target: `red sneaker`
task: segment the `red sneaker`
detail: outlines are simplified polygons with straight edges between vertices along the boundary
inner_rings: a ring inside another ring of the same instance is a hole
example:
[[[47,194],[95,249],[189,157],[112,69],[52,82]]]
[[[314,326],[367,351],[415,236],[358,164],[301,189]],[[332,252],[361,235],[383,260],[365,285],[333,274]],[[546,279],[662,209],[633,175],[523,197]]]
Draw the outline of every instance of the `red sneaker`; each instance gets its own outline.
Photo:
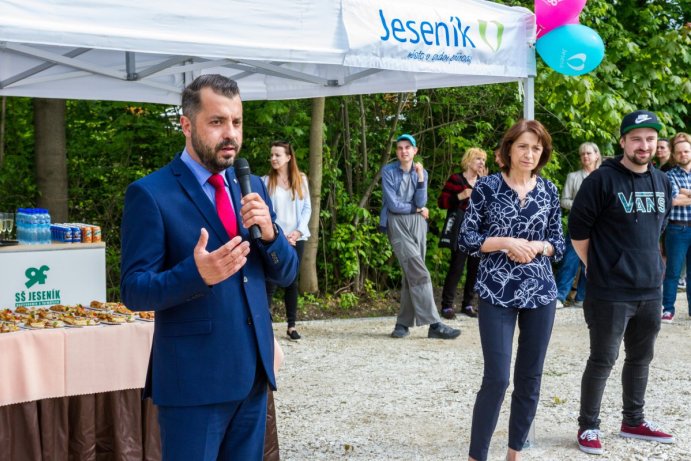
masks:
[[[661,321],[664,323],[672,323],[673,321],[674,315],[672,312],[666,311],[662,313]]]
[[[586,429],[578,431],[578,442],[580,450],[586,453],[599,455],[603,453],[602,445],[600,439],[600,431],[597,429]]]
[[[644,440],[655,441],[663,443],[674,443],[675,439],[671,434],[665,433],[659,425],[653,422],[645,421],[643,423],[637,426],[629,426],[623,423],[621,424],[620,436],[628,438],[634,438]]]

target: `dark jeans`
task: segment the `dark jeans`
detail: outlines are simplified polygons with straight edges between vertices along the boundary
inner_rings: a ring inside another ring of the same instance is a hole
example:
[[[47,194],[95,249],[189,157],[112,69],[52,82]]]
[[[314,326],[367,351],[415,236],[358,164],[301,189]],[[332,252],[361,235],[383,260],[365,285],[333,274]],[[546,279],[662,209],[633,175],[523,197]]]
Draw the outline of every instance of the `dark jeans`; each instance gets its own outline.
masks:
[[[649,366],[654,354],[654,344],[661,325],[660,298],[652,300],[620,302],[586,299],[583,308],[584,316],[589,330],[590,340],[590,353],[585,370],[582,376],[580,414],[578,421],[580,429],[599,429],[600,421],[599,416],[603,392],[612,368],[618,357],[622,338],[625,346],[625,360],[622,372],[623,423],[636,427],[644,421],[643,409],[649,371]]]
[[[288,286],[284,288],[284,298],[288,328],[295,327],[297,317],[298,295],[298,276],[297,274],[295,280]],[[303,255],[305,241],[297,241],[295,246],[297,253],[299,263],[300,263]],[[275,284],[268,282],[266,284],[267,290],[267,294],[270,304],[277,287]]]
[[[449,269],[445,279],[442,294],[441,304],[442,308],[448,308],[453,307],[458,284],[462,276],[467,262],[467,271],[462,304],[462,307],[470,305],[474,294],[474,286],[477,276],[480,258],[467,255],[466,253],[457,250],[452,252]]]
[[[514,369],[514,389],[512,395],[509,423],[509,448],[519,451],[522,450],[535,415],[538,403],[544,362],[555,316],[556,301],[552,301],[549,305],[533,309],[522,309],[498,307],[480,300],[478,311],[479,326],[484,362],[484,373],[481,387],[477,395],[473,412],[469,455],[479,461],[486,460],[492,435],[495,429],[506,390],[509,384],[513,339],[516,323],[518,323],[519,331],[518,345]]]

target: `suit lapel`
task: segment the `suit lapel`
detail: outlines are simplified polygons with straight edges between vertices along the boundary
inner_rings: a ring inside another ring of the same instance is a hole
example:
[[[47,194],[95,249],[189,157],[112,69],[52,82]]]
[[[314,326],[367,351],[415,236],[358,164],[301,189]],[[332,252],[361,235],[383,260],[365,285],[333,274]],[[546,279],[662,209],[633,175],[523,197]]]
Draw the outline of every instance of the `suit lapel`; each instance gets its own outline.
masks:
[[[228,241],[228,236],[218,216],[215,208],[192,173],[178,155],[171,163],[171,169],[178,182],[199,211],[210,233],[214,233],[220,241],[224,243]]]

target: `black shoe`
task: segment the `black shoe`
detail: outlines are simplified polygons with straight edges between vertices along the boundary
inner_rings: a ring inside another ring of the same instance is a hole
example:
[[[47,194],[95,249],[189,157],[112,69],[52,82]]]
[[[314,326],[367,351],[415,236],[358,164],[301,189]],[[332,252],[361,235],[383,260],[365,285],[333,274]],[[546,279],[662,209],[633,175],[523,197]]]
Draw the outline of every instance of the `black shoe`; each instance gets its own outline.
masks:
[[[472,318],[476,318],[477,317],[477,313],[475,309],[474,309],[472,305],[467,305],[463,310],[463,314]]]
[[[403,338],[409,335],[409,328],[405,326],[400,324],[396,324],[394,329],[390,336],[393,338]]]
[[[453,308],[454,307],[449,307],[445,308],[442,308],[441,314],[443,318],[448,319],[454,319],[456,316],[455,312]]]
[[[293,331],[289,330],[287,332],[287,336],[292,340],[297,340],[301,339],[301,337],[295,329],[291,330]]]
[[[448,326],[440,322],[439,322],[435,328],[430,325],[428,332],[428,338],[439,339],[454,339],[458,337],[461,333],[460,329],[455,329]]]

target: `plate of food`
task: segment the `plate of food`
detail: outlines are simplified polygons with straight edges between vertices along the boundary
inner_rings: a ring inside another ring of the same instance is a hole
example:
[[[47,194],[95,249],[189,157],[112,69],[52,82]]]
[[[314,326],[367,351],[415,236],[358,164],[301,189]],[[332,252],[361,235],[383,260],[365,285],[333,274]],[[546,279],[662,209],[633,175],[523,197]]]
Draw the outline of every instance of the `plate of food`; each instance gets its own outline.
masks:
[[[136,313],[137,319],[138,320],[148,322],[154,322],[155,320],[155,315],[154,311],[141,311]]]
[[[108,325],[120,325],[128,322],[126,316],[117,315],[105,312],[101,312],[103,313],[98,313],[98,317],[101,323]]]
[[[114,313],[125,315],[132,315],[133,313],[134,312],[127,308],[124,304],[120,303],[106,303],[108,310]]]
[[[91,318],[68,315],[64,315],[61,319],[67,326],[72,328],[79,327],[92,326],[96,326],[100,323],[97,319]]]
[[[105,320],[101,320],[101,323],[104,325],[122,325],[126,323],[127,322],[121,322]]]
[[[61,320],[57,319],[45,319],[45,324],[44,328],[47,329],[63,328],[67,325]]]
[[[20,331],[20,328],[16,323],[12,322],[0,322],[0,334],[5,333],[9,333],[13,332]]]
[[[34,319],[26,319],[22,325],[21,323],[21,327],[27,329],[46,329],[46,321],[42,320]]]
[[[90,309],[97,311],[106,311],[108,310],[107,303],[102,302],[94,300],[92,300],[87,308]]]

